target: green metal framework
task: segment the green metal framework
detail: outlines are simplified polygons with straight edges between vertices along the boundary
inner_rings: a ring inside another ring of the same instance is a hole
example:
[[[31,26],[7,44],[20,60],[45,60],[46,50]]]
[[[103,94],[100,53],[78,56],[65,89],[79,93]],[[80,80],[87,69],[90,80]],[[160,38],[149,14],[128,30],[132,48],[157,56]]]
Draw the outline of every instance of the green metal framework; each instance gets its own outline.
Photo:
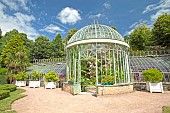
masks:
[[[92,25],[86,26],[81,29],[71,37],[66,48],[66,52],[67,54],[66,58],[67,70],[66,75],[67,73],[67,81],[68,81],[73,78],[74,79],[74,83],[80,84],[81,82],[81,77],[84,73],[90,76],[96,77],[95,78],[95,82],[96,86],[101,85],[101,81],[103,77],[109,75],[114,76],[115,81],[114,85],[119,84],[121,84],[130,83],[129,52],[129,44],[125,43],[122,37],[118,32],[107,26],[98,24],[94,24]],[[84,67],[88,67],[88,70],[84,71],[83,72]]]

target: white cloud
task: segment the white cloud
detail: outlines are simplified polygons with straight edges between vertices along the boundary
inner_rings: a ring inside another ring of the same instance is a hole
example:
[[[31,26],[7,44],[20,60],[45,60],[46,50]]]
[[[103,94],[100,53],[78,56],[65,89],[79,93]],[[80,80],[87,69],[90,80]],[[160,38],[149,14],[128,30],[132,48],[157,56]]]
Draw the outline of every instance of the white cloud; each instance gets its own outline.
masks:
[[[29,0],[2,0],[2,2],[12,10],[19,11],[17,10],[23,9],[27,11],[30,9],[26,6],[26,5],[28,1]]]
[[[66,24],[67,24],[67,23],[72,25],[76,23],[77,21],[81,20],[81,17],[78,11],[78,10],[68,7],[67,7],[62,10],[61,11],[57,16],[57,18],[62,22],[60,23]]]
[[[169,13],[170,15],[170,9],[163,9],[159,10],[156,12],[157,13],[150,16],[151,21],[155,21],[159,16],[165,13]]]
[[[158,16],[162,15],[164,13],[169,13],[170,15],[170,0],[160,0],[160,2],[156,4],[152,4],[147,6],[143,12],[144,13],[145,13],[156,10],[157,12],[154,14],[150,16],[150,19],[153,23],[158,17]]]
[[[89,18],[92,19],[99,18],[103,15],[100,13],[99,13],[95,15],[90,15]]]
[[[9,8],[10,7],[8,7],[4,5],[0,2],[0,27],[2,31],[3,35],[7,32],[8,32],[13,29],[17,29],[20,32],[26,33],[29,39],[35,40],[34,39],[40,34],[36,31],[37,30],[33,28],[31,24],[33,22],[36,20],[34,16],[32,15],[24,14],[19,12],[15,12],[13,15],[9,15],[5,13],[5,10]]]
[[[40,31],[45,31],[50,33],[63,32],[64,32],[64,30],[57,26],[52,24],[51,24],[47,26],[43,29],[40,29]]]
[[[111,5],[109,1],[106,2],[102,5],[107,9],[111,9]]]
[[[138,24],[140,23],[138,22],[136,22],[134,23],[128,27],[132,29],[133,28]]]
[[[125,36],[127,36],[131,34],[134,30],[134,29],[129,30],[131,31],[126,31],[124,35]]]

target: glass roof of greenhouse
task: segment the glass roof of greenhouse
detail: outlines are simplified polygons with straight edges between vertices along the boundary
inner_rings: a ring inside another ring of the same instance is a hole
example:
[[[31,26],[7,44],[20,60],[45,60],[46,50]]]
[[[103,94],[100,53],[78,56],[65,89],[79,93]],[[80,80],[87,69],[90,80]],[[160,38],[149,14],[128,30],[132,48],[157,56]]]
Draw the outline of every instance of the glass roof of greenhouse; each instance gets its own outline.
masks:
[[[166,55],[162,56],[151,56],[147,57],[145,56],[141,57],[137,56],[130,56],[130,67],[132,72],[135,73],[140,73],[144,70],[152,68],[156,68],[163,72],[164,73],[170,73],[170,55]],[[58,73],[66,73],[66,64],[62,63],[63,64],[51,63],[42,63],[34,65],[33,65],[27,68],[27,72],[30,73],[33,71],[37,71],[43,74],[45,74],[49,72],[50,71],[54,71]]]
[[[51,71],[53,71],[59,73],[66,73],[66,64],[59,64],[45,63],[41,63],[43,64],[39,64],[33,65],[27,68],[27,73],[29,73],[29,75],[32,71],[36,71],[42,73],[40,74],[45,74]]]
[[[130,67],[132,71],[132,72],[136,73],[137,72],[143,72],[141,71],[146,70],[152,68],[156,68],[163,72],[164,73],[170,73],[170,56],[168,55],[166,56],[162,56],[156,57],[152,56],[148,57],[137,57],[133,56],[135,57],[131,56],[130,59]]]
[[[112,28],[108,26],[99,24],[91,24],[93,25],[89,25],[82,28],[75,33],[70,39],[68,43],[69,44],[79,41],[93,39],[107,39],[116,40],[124,42],[124,40],[120,34],[115,30]]]

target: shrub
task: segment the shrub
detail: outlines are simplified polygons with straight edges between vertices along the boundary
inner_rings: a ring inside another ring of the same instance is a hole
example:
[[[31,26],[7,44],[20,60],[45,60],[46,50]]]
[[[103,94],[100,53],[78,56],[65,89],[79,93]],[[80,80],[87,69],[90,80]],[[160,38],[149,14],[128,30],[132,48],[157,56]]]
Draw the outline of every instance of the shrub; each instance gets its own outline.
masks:
[[[142,73],[143,77],[144,75],[144,80],[150,82],[161,82],[163,80],[163,76],[162,72],[155,68],[150,68],[152,69],[144,70]]]
[[[8,79],[7,75],[0,75],[0,84],[7,84],[7,79]]]
[[[7,84],[7,80],[8,78],[6,74],[7,72],[7,68],[0,68],[0,84]]]
[[[9,92],[10,94],[10,91],[8,90],[0,90],[0,100],[4,99],[5,98],[10,96]]]
[[[45,73],[45,81],[48,82],[54,82],[59,81],[59,79],[57,75],[56,77],[56,73],[52,71],[50,73],[49,71],[46,75]]]
[[[11,92],[16,90],[16,86],[13,84],[3,84],[5,85],[0,85],[0,90],[9,90]]]
[[[7,68],[0,68],[0,75],[6,75],[7,71]]]
[[[41,75],[39,72],[33,71],[30,75],[32,80],[36,80],[35,81],[39,80],[39,79]]]
[[[108,75],[106,76],[104,76],[103,80],[102,78],[102,83],[104,83],[108,82],[112,83],[116,80],[114,80],[114,76]]]
[[[28,74],[24,72],[21,72],[19,73],[14,76],[17,81],[26,81],[28,78]]]

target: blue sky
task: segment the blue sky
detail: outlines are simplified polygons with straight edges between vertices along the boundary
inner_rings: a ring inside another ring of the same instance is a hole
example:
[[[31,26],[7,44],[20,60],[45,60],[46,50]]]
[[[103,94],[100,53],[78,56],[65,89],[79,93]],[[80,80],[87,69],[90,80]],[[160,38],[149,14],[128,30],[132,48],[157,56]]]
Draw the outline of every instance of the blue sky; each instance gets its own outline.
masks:
[[[34,40],[40,35],[44,35],[48,37],[52,40],[56,35],[57,33],[61,33],[63,38],[67,35],[67,30],[74,28],[79,29],[87,25],[94,23],[94,19],[97,19],[99,24],[104,24],[110,26],[114,25],[119,33],[124,36],[129,34],[133,30],[136,25],[140,23],[144,23],[151,27],[159,15],[163,13],[170,13],[170,0],[0,0],[0,27],[3,33],[4,34],[12,29],[16,29],[27,34],[28,38]]]

